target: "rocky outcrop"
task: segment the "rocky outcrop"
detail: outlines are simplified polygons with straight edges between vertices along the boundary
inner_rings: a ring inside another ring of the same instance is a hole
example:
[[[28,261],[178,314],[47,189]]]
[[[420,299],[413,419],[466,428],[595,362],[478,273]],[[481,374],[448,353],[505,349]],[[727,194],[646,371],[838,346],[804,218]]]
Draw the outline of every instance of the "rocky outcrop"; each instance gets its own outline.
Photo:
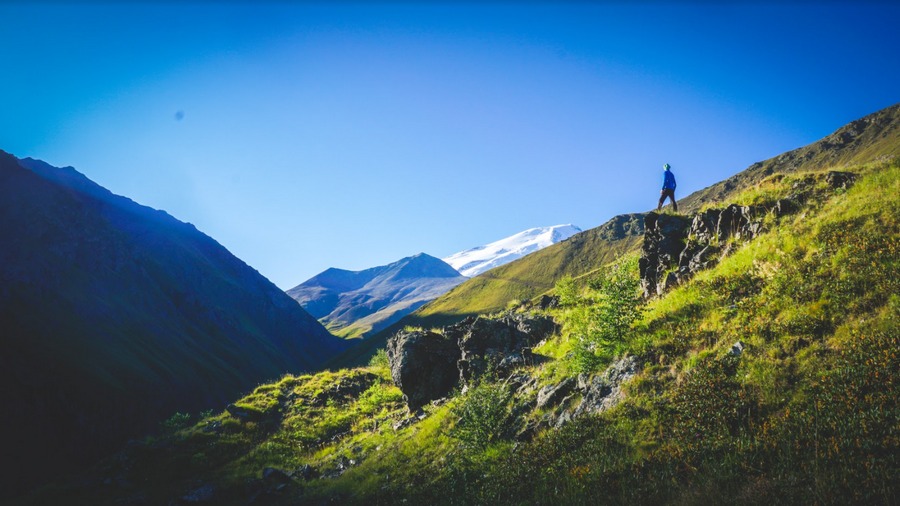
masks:
[[[670,269],[677,261],[684,246],[690,224],[690,219],[682,216],[653,213],[648,213],[645,218],[645,232],[642,253],[639,263],[641,286],[645,297],[663,293],[669,287],[675,284],[676,280]]]
[[[639,264],[642,290],[645,297],[661,295],[674,286],[685,281],[701,270],[712,266],[729,253],[734,243],[753,239],[763,232],[762,219],[770,209],[760,206],[740,206],[732,204],[723,209],[708,209],[689,218],[675,215],[649,213],[646,218],[646,232]],[[789,205],[778,203],[779,211],[784,212]]]
[[[578,387],[583,393],[582,401],[572,414],[573,418],[588,414],[600,413],[614,406],[623,398],[622,385],[638,372],[638,365],[634,357],[624,357],[611,365],[602,373],[592,377],[578,376]]]
[[[661,295],[673,286],[684,282],[699,271],[713,266],[732,251],[736,244],[752,240],[766,231],[762,220],[770,213],[777,217],[795,213],[814,196],[821,192],[821,181],[829,191],[845,189],[852,185],[857,177],[852,173],[832,171],[823,174],[811,175],[798,179],[793,185],[789,196],[768,205],[742,206],[731,204],[724,208],[703,210],[691,218],[650,212],[645,218],[645,232],[641,258],[639,264],[642,290],[645,297]]]
[[[581,374],[576,378],[567,378],[558,383],[545,386],[538,391],[536,400],[533,404],[536,409],[547,412],[538,419],[533,419],[524,425],[515,436],[518,441],[530,440],[541,430],[553,427],[558,428],[575,419],[586,415],[602,413],[619,403],[624,397],[622,385],[637,374],[640,368],[635,358],[628,356],[615,361],[603,372],[592,376]],[[532,383],[521,381],[519,392],[526,390]]]
[[[557,330],[557,325],[551,318],[544,316],[531,316],[519,314],[508,314],[498,319],[479,317],[470,323],[466,321],[445,329],[445,333],[451,336],[458,336],[461,355],[458,365],[461,381],[467,385],[476,380],[490,370],[500,376],[508,375],[513,369],[531,363],[531,347]]]
[[[541,409],[559,404],[574,388],[576,383],[574,378],[569,377],[556,384],[547,385],[538,391],[536,402],[536,408]]]
[[[393,381],[403,393],[404,398],[410,410],[415,410],[432,400],[445,396],[457,385],[459,374],[457,364],[461,353],[457,340],[434,332],[417,330],[408,332],[402,331],[394,335],[387,343],[387,352]]]
[[[410,410],[414,411],[429,402],[447,395],[457,385],[469,385],[488,372],[501,376],[509,375],[516,368],[531,363],[531,347],[559,330],[557,325],[550,317],[513,313],[509,313],[497,318],[483,317],[469,318],[459,323],[444,328],[441,333],[425,331],[399,332],[388,340],[387,353],[394,383],[400,388]]]

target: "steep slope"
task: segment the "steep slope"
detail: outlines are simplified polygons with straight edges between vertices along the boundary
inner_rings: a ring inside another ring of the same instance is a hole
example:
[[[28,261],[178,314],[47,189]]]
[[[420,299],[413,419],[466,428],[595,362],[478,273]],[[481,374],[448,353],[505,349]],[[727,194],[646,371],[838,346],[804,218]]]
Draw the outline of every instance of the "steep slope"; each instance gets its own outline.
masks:
[[[330,268],[286,292],[333,332],[344,337],[366,336],[379,331],[426,303],[446,292],[466,279],[445,262],[423,253],[393,263],[360,271],[352,271]]]
[[[134,435],[144,433],[177,410],[194,411],[217,406],[266,379],[275,378],[289,371],[314,370],[344,346],[287,295],[208,236],[160,211],[156,211],[110,193],[71,168],[58,169],[32,159],[21,160],[0,151],[0,375],[9,408],[4,415],[2,495],[6,496],[45,477],[37,470],[51,462],[55,467],[87,462]]]
[[[895,104],[843,126],[830,135],[814,143],[752,165],[743,171],[722,181],[679,200],[679,207],[683,213],[689,214],[698,211],[703,205],[728,202],[734,195],[773,174],[785,174],[866,163],[881,159],[888,159],[900,155],[900,104]]]
[[[483,246],[474,248],[457,253],[442,259],[465,276],[473,277],[493,268],[500,266],[564,240],[582,231],[577,227],[570,224],[547,227],[533,228]]]

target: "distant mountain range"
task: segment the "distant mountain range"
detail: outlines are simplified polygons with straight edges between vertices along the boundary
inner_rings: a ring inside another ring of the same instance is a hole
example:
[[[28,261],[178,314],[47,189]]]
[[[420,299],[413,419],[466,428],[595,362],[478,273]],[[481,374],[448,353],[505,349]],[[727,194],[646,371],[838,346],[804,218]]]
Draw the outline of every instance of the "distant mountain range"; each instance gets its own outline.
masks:
[[[386,328],[425,304],[443,295],[470,277],[475,276],[561,241],[581,230],[571,224],[530,229],[492,243],[457,253],[442,260],[423,253],[383,266],[357,271],[330,268],[286,292],[297,301],[332,332],[342,337],[368,337]]]
[[[42,480],[39,467],[84,464],[135,435],[148,432],[173,413],[223,407],[224,403],[263,381],[275,379],[285,373],[314,370],[346,346],[272,283],[192,225],[109,192],[72,168],[56,168],[35,159],[19,159],[0,150],[0,380],[4,393],[3,428],[0,444],[4,472],[0,484],[0,498]]]
[[[344,337],[355,337],[379,331],[422,305],[446,292],[466,279],[450,266],[441,260],[422,253],[387,265],[356,271],[330,268],[286,292],[333,332]]]
[[[442,259],[466,277],[473,277],[493,268],[506,264],[524,256],[566,239],[583,230],[575,226],[569,224],[529,229],[506,238],[481,246],[457,253]]]

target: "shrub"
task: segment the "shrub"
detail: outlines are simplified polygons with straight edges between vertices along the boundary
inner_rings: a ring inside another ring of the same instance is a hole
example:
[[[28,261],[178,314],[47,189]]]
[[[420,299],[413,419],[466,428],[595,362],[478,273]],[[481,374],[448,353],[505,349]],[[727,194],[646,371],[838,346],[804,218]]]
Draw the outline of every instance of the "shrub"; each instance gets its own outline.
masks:
[[[458,419],[455,426],[450,431],[450,436],[459,440],[467,447],[473,449],[484,449],[501,438],[505,433],[510,423],[509,405],[511,400],[511,394],[505,385],[494,383],[483,382],[469,390],[460,403],[454,406],[451,412],[452,416]]]
[[[556,282],[554,290],[558,297],[560,305],[565,307],[577,305],[581,300],[580,292],[577,285],[571,276],[565,276]]]
[[[394,405],[402,400],[402,393],[398,388],[391,385],[387,385],[380,382],[376,382],[369,387],[366,391],[362,393],[359,399],[359,404],[361,412],[365,414],[370,414],[379,412],[385,407]]]
[[[188,413],[175,412],[172,416],[161,423],[164,430],[172,432],[186,428],[189,424],[192,416]]]
[[[586,304],[572,308],[563,316],[564,326],[568,329],[570,338],[574,338],[573,353],[575,369],[581,372],[589,372],[594,371],[624,351],[627,342],[632,333],[632,325],[640,318],[643,302],[639,294],[639,280],[636,274],[636,259],[631,259],[604,270],[597,278],[590,280]]]
[[[372,356],[368,364],[370,367],[377,368],[381,369],[382,368],[386,369],[390,367],[388,357],[385,348],[381,348]]]

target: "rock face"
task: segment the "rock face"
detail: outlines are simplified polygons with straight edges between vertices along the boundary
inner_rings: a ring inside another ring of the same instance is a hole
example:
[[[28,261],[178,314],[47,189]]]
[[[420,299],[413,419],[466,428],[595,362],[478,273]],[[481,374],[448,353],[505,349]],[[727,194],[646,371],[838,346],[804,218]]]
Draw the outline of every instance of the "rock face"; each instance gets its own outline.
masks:
[[[590,378],[579,378],[579,387],[583,392],[583,397],[581,403],[572,414],[573,418],[589,413],[600,413],[616,405],[623,398],[621,386],[638,372],[638,366],[634,357],[625,357],[611,364],[603,373]]]
[[[430,401],[447,395],[456,385],[459,377],[457,362],[460,357],[460,350],[457,341],[434,332],[424,331],[399,332],[388,341],[387,352],[393,381],[403,393],[404,399],[411,410],[415,410]]]
[[[676,262],[683,248],[690,222],[688,218],[676,215],[649,213],[645,218],[645,234],[639,266],[641,281],[641,286],[645,297],[663,293],[669,287],[675,284],[675,276],[667,270]]]
[[[548,406],[553,406],[558,404],[575,388],[575,382],[574,378],[567,378],[559,383],[545,386],[537,393],[536,406],[537,409],[542,409]]]
[[[622,385],[638,373],[640,368],[635,358],[629,356],[620,359],[610,365],[604,372],[591,376],[583,374],[576,379],[567,378],[556,384],[547,385],[539,390],[533,405],[537,409],[548,411],[540,419],[531,421],[520,430],[516,437],[519,441],[529,440],[541,430],[553,427],[558,428],[575,419],[590,414],[597,414],[612,408],[623,399]],[[534,382],[520,381],[519,393],[527,390]],[[582,396],[578,401],[578,394]]]
[[[856,177],[853,173],[831,171],[820,175],[811,175],[800,179],[794,183],[791,194],[787,198],[777,200],[770,205],[744,206],[733,204],[721,209],[710,209],[697,213],[691,218],[674,215],[650,213],[645,217],[645,232],[641,258],[639,264],[642,289],[645,297],[661,295],[671,287],[684,282],[699,271],[713,266],[731,251],[737,243],[749,241],[766,231],[762,220],[771,212],[776,218],[794,213],[815,194],[822,190],[816,188],[817,183],[823,182],[831,191],[845,189],[852,185]]]
[[[723,209],[709,209],[694,215],[693,219],[679,216],[651,213],[646,216],[646,232],[639,264],[642,290],[645,297],[661,295],[674,286],[687,280],[697,272],[712,266],[729,253],[734,242],[751,240],[763,232],[762,219],[771,209],[760,206],[740,206],[732,204]],[[778,211],[783,212],[789,208],[779,200]]]
[[[557,330],[557,326],[551,318],[543,316],[535,317],[516,314],[510,314],[498,319],[479,317],[473,321],[467,320],[444,330],[446,334],[458,338],[461,357],[458,364],[460,380],[467,385],[489,371],[502,376],[509,374],[514,368],[530,363],[532,346]]]
[[[387,351],[393,381],[401,390],[410,410],[414,411],[430,401],[443,397],[459,384],[468,385],[489,371],[499,375],[507,375],[520,366],[530,363],[531,347],[558,330],[556,323],[549,317],[520,314],[507,314],[498,318],[478,317],[468,319],[443,329],[441,333],[425,331],[399,332],[388,340]]]

